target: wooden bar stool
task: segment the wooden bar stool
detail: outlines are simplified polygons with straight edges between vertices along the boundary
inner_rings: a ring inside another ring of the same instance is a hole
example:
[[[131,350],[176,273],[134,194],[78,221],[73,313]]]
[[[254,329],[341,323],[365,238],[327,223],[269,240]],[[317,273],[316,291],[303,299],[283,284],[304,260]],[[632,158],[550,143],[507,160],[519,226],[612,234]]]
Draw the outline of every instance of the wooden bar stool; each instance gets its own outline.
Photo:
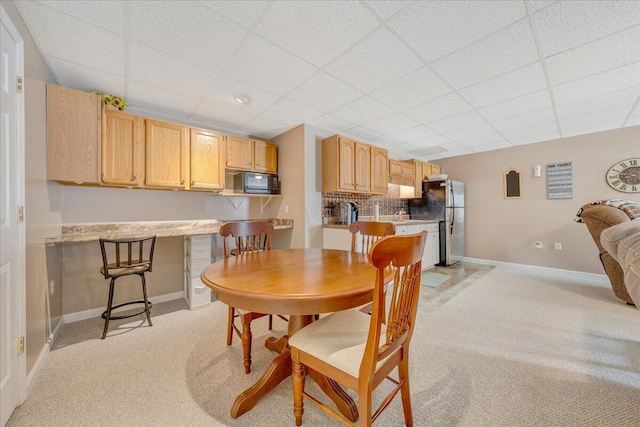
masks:
[[[115,239],[99,239],[103,262],[100,272],[106,279],[111,279],[107,309],[102,315],[105,322],[102,338],[103,340],[106,336],[110,319],[122,319],[137,316],[145,312],[149,326],[153,326],[150,317],[150,311],[152,303],[148,302],[145,277],[145,272],[151,272],[156,235],[147,237]],[[113,306],[113,299],[115,282],[118,278],[134,274],[140,276],[142,284],[143,300],[127,302]],[[130,315],[112,316],[112,310],[131,304],[143,304],[145,309]]]

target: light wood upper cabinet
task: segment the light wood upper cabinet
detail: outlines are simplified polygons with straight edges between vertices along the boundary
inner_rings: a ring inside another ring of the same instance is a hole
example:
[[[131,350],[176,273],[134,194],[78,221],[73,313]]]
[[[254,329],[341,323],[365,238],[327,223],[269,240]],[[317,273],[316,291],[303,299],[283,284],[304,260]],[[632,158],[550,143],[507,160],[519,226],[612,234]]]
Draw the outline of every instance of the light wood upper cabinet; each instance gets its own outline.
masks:
[[[146,168],[145,185],[149,187],[183,189],[189,180],[188,172],[189,166],[189,129],[182,125],[150,119],[146,119],[145,127],[146,131]]]
[[[98,168],[99,162],[99,142],[101,122],[101,101],[98,95],[59,86],[52,84],[46,84],[47,98],[47,128],[46,132],[47,144],[46,160],[47,166],[47,179],[66,182],[99,184]]]
[[[103,114],[101,145],[101,183],[128,186],[141,186],[143,181],[144,161],[144,125],[142,117],[117,111],[110,111],[106,110]]]
[[[433,164],[432,165],[432,174],[439,174],[441,173],[441,169],[439,165]]]
[[[254,140],[254,170],[267,173],[277,174],[277,146],[263,141]]]
[[[388,152],[386,149],[380,148],[375,146],[371,146],[371,187],[370,192],[376,194],[387,194],[388,188]]]
[[[225,176],[224,169],[225,149],[224,136],[216,132],[200,129],[193,129],[192,127],[190,141],[190,174],[191,178],[190,185],[190,189],[215,190],[223,190]]]
[[[371,149],[370,145],[355,141],[355,166],[354,170],[355,174],[355,189],[359,192],[370,192],[371,164]]]
[[[427,162],[424,162],[422,168],[422,176],[423,180],[428,180],[428,178],[431,174],[432,176],[432,164]]]
[[[253,170],[254,164],[254,141],[250,139],[231,135],[227,135],[226,138],[227,152],[226,167],[230,169],[247,170],[249,171]]]
[[[415,186],[415,167],[413,163],[408,163],[404,161],[393,160],[389,160],[389,182],[396,185]]]

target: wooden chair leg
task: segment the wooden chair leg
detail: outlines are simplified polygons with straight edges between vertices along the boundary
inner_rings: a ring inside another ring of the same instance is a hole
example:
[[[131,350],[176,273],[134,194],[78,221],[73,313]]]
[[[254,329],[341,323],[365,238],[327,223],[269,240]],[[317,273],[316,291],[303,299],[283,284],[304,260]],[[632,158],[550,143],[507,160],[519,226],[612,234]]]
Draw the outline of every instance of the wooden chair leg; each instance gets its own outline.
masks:
[[[146,286],[146,282],[144,273],[140,275],[142,282],[143,295],[144,299],[145,309],[147,320],[150,327],[153,326],[150,315],[150,309],[147,294]]]
[[[366,385],[361,385],[358,391],[358,404],[359,426],[364,427],[372,427],[372,408],[371,399],[373,390],[370,384]]]
[[[304,409],[303,395],[305,383],[305,378],[303,365],[293,358],[292,363],[292,380],[294,400],[294,407],[293,414],[294,412],[296,426],[301,426]]]
[[[112,307],[114,290],[115,278],[112,278],[110,284],[109,296],[108,301],[107,309],[105,319],[105,323],[102,336],[101,339],[105,339],[106,336],[108,331],[109,319],[110,321]]]
[[[228,318],[227,339],[227,346],[231,345],[232,343],[234,330],[233,325],[235,313],[235,311],[233,307],[229,306],[228,309]]]
[[[252,340],[251,323],[251,314],[245,316],[241,316],[242,322],[242,331],[241,338],[243,350],[243,356],[244,360],[243,362],[245,370],[245,374],[250,374],[251,358],[251,344]]]
[[[273,316],[271,314],[267,317],[269,317],[268,324],[268,328],[271,332],[272,328],[273,320]]]
[[[400,391],[401,395],[403,408],[405,423],[407,427],[413,427],[413,420],[412,413],[410,392],[408,359],[405,354],[405,357],[400,362],[398,366],[398,375],[400,381],[404,380],[405,381]]]

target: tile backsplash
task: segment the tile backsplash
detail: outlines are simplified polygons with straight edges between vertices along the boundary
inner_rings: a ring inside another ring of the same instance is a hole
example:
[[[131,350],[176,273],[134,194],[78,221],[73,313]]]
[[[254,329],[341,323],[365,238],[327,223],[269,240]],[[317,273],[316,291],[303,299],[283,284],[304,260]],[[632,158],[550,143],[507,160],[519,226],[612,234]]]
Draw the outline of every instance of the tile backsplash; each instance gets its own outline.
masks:
[[[401,198],[401,190],[399,185],[389,184],[388,193],[385,195],[344,194],[336,193],[322,193],[323,219],[325,223],[332,224],[338,222],[338,203],[344,201],[355,202],[360,206],[359,213],[360,216],[374,216],[374,206],[377,202],[380,206],[379,211],[380,215],[392,215],[402,210],[406,213],[408,210],[408,203],[406,198]]]

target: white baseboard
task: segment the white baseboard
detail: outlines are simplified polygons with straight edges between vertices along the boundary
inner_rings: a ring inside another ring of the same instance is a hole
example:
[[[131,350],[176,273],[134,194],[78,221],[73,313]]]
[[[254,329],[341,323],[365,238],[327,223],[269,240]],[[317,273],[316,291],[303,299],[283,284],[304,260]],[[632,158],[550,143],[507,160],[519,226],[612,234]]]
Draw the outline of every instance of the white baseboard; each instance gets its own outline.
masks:
[[[47,358],[51,348],[63,325],[65,324],[65,320],[62,316],[49,336],[38,357],[33,367],[29,373],[27,377],[27,396],[29,396],[35,383],[35,379],[37,378],[42,367]]]
[[[523,264],[513,263],[491,260],[464,257],[460,259],[463,261],[481,264],[497,266],[502,266],[527,270],[545,271],[549,273],[562,275],[567,277],[580,278],[584,280],[599,282],[609,283],[608,277],[604,274],[591,273],[547,267]]]
[[[92,309],[74,313],[71,313],[63,315],[64,323],[72,323],[77,321],[84,320],[100,316],[106,309],[105,305],[104,307]],[[184,298],[184,291],[181,291],[152,297],[148,299],[155,304]]]

